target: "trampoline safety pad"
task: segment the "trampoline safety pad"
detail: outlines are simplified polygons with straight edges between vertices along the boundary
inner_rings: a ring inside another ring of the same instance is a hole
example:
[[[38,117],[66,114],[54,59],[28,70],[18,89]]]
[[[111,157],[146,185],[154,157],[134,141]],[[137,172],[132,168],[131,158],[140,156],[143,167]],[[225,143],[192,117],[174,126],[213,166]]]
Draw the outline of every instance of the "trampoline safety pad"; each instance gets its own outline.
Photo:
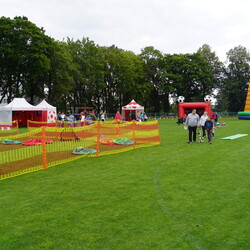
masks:
[[[232,140],[240,138],[246,136],[248,136],[248,134],[237,134],[235,135],[230,136],[222,138],[219,139],[226,140]]]

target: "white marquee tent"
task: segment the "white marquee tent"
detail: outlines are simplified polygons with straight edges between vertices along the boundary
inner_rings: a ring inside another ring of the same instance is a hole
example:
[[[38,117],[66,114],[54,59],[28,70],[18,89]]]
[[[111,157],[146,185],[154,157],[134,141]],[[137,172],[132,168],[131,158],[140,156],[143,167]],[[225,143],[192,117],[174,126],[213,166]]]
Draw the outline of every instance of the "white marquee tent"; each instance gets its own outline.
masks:
[[[36,115],[35,112],[43,110],[30,104],[23,98],[14,98],[10,103],[4,106],[0,107],[0,126],[2,122],[2,124],[6,124],[7,123],[12,124],[12,120],[19,118],[22,123],[25,118],[27,121],[27,118],[31,119]]]
[[[18,120],[19,125],[23,125],[26,126],[27,124],[27,120],[49,122],[55,121],[56,119],[57,114],[56,107],[53,106],[48,103],[44,100],[39,103],[38,105],[34,106],[30,104],[23,98],[14,98],[13,101],[8,104],[4,106],[0,107],[0,125],[11,125],[13,120]]]

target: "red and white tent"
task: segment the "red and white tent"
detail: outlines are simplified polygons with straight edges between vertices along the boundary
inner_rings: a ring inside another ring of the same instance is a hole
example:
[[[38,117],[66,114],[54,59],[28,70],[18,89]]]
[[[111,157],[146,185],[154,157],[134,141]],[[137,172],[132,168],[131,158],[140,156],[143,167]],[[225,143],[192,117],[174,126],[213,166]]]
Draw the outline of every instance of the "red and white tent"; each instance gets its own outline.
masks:
[[[144,112],[144,107],[135,102],[134,98],[130,103],[125,106],[122,107],[122,118],[124,118],[129,121],[133,120],[138,120],[140,118],[140,114]]]
[[[38,105],[34,106],[29,103],[23,98],[14,98],[10,103],[4,106],[0,107],[0,125],[4,125],[8,124],[11,125],[13,120],[18,120],[19,127],[20,126],[27,126],[27,120],[36,121],[40,121],[51,122],[56,120],[56,107],[54,107],[49,104],[44,100],[40,103]]]
[[[40,121],[41,108],[36,107],[30,104],[23,98],[14,98],[10,103],[4,106],[0,107],[0,124],[5,124],[7,123],[12,124],[13,119],[14,120],[18,120],[19,125],[22,126],[26,126],[27,124],[27,120]]]
[[[48,103],[44,100],[42,100],[39,104],[34,107],[36,107],[40,109],[41,109],[41,121],[48,122],[55,122],[57,118],[57,112],[56,107],[53,106]]]

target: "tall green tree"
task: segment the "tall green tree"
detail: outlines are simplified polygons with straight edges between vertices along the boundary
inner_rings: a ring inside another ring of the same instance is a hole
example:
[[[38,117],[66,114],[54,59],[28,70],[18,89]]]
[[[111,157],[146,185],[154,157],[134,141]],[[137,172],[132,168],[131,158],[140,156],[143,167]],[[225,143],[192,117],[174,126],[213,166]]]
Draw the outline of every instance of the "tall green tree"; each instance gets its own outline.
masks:
[[[140,56],[136,55],[132,52],[122,50],[114,46],[109,47],[103,47],[103,53],[105,61],[105,72],[104,81],[106,86],[103,92],[104,109],[110,112],[114,112],[115,110],[119,109],[133,99],[137,101],[142,103],[148,96],[150,90],[150,86],[145,81],[145,75],[143,62]]]
[[[225,66],[219,59],[215,52],[212,51],[210,46],[206,44],[204,44],[199,48],[197,52],[200,53],[209,64],[210,70],[211,71],[213,75],[213,79],[212,83],[214,86],[211,93],[204,93],[204,95],[209,94],[207,95],[212,95],[217,98],[216,109],[218,111],[225,110],[225,106],[227,105],[221,91],[225,77]]]
[[[73,78],[72,76],[76,70],[75,65],[73,62],[73,59],[69,51],[65,42],[54,41],[50,53],[50,69],[47,74],[47,78],[45,82],[45,96],[52,105],[57,106],[58,110],[66,112],[71,111],[71,107],[69,106],[68,97],[73,91]]]
[[[214,87],[213,80],[213,74],[209,64],[200,53],[195,53],[191,54],[183,54],[165,55],[164,60],[164,77],[167,83],[171,86],[172,90],[172,94],[175,96],[184,96],[186,101],[203,101],[204,94],[211,93]]]
[[[250,78],[250,56],[249,52],[245,47],[241,46],[237,46],[227,52],[228,64],[226,70],[226,78],[223,85],[221,94],[222,98],[226,100],[228,109],[227,111],[233,112],[237,112],[244,109],[245,101],[246,100],[247,84]]]
[[[149,99],[145,100],[144,104],[145,108],[151,112],[159,112],[162,110],[168,111],[165,109],[168,109],[169,103],[168,91],[164,90],[163,68],[164,66],[163,58],[163,54],[152,46],[150,46],[143,48],[140,54],[140,55],[144,63],[145,73],[145,81],[150,84],[150,90],[151,88]]]
[[[69,50],[72,56],[75,66],[75,70],[73,76],[73,90],[70,96],[69,95],[71,105],[72,107],[83,106],[93,106],[99,110],[100,108],[100,102],[99,98],[101,94],[102,89],[106,87],[103,81],[104,71],[104,64],[102,56],[101,51],[97,45],[92,41],[88,38],[84,38],[81,40],[73,41],[72,39],[68,39],[67,44]]]
[[[150,95],[152,87],[151,85],[146,79],[145,65],[141,57],[142,56],[137,55],[132,52],[128,51],[123,51],[124,55],[124,73],[121,79],[122,79],[123,85],[122,83],[123,89],[118,86],[118,90],[120,94],[121,93],[123,98],[120,99],[120,106],[125,104],[133,99],[134,99],[143,105],[145,104],[148,99]]]
[[[67,43],[68,48],[73,58],[73,62],[76,66],[76,70],[73,74],[73,90],[70,96],[71,100],[71,104],[73,107],[78,106],[94,106],[98,112],[103,111],[110,112],[108,113],[114,112],[133,98],[137,98],[138,101],[147,99],[148,91],[148,86],[144,80],[144,73],[143,62],[140,57],[132,52],[122,50],[114,46],[106,47],[101,47],[97,45],[92,41],[87,38],[83,38],[82,41],[78,40],[75,42],[69,39]]]
[[[199,48],[197,52],[207,61],[209,65],[208,64],[209,69],[212,73],[212,81],[211,83],[213,88],[220,88],[225,77],[225,68],[224,64],[220,61],[219,57],[217,56],[215,52],[213,52],[210,46],[206,44],[204,44]],[[204,95],[208,94],[210,95],[213,93],[204,93]]]
[[[44,82],[46,78],[46,74],[50,68],[50,64],[49,53],[52,42],[51,38],[45,35],[45,31],[29,21],[27,17],[16,17],[13,19],[2,17],[0,19],[0,70],[1,78],[0,78],[2,98],[7,96],[9,102],[14,97],[27,96],[33,104],[35,97],[44,97]]]

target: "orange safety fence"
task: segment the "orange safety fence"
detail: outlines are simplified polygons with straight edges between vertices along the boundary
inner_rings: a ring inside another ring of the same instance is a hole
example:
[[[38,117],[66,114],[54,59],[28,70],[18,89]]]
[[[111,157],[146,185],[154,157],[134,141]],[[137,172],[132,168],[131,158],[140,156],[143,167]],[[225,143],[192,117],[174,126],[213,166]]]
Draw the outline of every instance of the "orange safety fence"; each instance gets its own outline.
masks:
[[[120,124],[116,123],[108,123],[96,122],[88,126],[76,127],[45,127],[37,128],[29,132],[9,137],[5,137],[0,138],[0,180],[39,170],[44,169],[78,159],[82,157],[95,157],[122,152],[139,148],[152,146],[160,144],[160,139],[158,121],[148,122],[125,122]]]
[[[27,126],[28,132],[29,132],[37,128],[37,127],[41,127],[43,126],[48,127],[52,127],[69,128],[80,127],[93,124],[97,122],[95,121],[90,120],[92,121],[85,120],[84,122],[78,121],[62,121],[58,120],[49,122],[45,121],[34,121],[28,120],[27,122]]]
[[[19,132],[18,122],[19,121],[15,120],[11,122],[1,122],[0,125],[0,137],[4,137],[13,135],[17,135]]]
[[[27,120],[27,129],[29,133],[33,128],[36,129],[38,127],[43,127],[41,126],[50,127],[55,127],[56,125],[56,121],[49,121],[51,122],[45,121],[37,121]]]

